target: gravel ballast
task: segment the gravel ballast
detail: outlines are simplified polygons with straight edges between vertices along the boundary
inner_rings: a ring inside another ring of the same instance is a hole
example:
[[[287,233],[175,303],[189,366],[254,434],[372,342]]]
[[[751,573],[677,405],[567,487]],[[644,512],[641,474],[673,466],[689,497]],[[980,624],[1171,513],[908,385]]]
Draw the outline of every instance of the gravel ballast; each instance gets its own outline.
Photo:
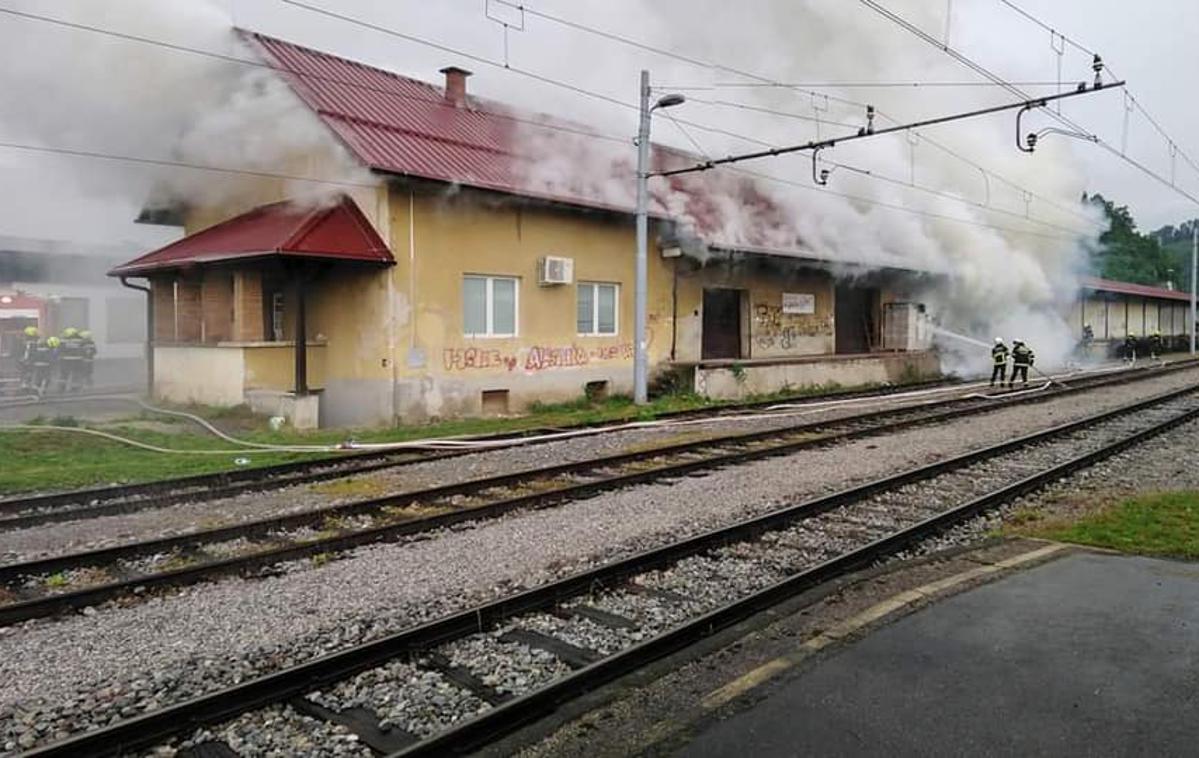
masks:
[[[612,432],[528,446],[481,452],[445,460],[419,463],[341,479],[200,502],[194,502],[124,514],[64,522],[9,532],[0,532],[0,563],[10,563],[83,550],[104,548],[141,539],[173,536],[270,517],[300,513],[331,505],[417,490],[454,481],[481,478],[549,465],[580,461],[656,446],[690,442],[736,432],[749,432],[839,418],[871,410],[899,408],[972,391],[955,388],[948,392],[902,398],[868,398],[814,403],[808,407],[779,411],[774,415],[759,413],[724,417],[719,421],[688,421],[675,425]],[[1155,387],[1182,386],[1185,376],[1199,376],[1198,369],[1139,382],[1146,392],[1156,392]]]
[[[39,743],[56,731],[84,728],[158,704],[177,701],[259,672],[272,670],[523,587],[801,499],[1086,415],[1177,385],[1160,383],[1175,376],[1051,401],[1031,408],[1013,408],[955,422],[744,465],[669,484],[647,485],[561,506],[433,534],[407,543],[362,549],[343,560],[258,581],[234,581],[194,588],[127,608],[104,608],[92,616],[30,623],[0,632],[0,674],[8,685],[0,695],[0,724],[6,744],[28,734],[25,723],[46,724],[49,734],[36,733]]]

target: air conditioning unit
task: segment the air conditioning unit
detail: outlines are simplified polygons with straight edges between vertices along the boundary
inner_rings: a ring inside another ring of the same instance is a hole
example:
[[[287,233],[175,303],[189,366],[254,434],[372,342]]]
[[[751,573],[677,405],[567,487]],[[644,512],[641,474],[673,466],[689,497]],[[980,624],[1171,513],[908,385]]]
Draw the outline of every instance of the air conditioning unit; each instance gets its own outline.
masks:
[[[549,286],[570,284],[573,280],[573,259],[564,257],[547,256],[540,259],[538,263],[538,283],[542,286]]]

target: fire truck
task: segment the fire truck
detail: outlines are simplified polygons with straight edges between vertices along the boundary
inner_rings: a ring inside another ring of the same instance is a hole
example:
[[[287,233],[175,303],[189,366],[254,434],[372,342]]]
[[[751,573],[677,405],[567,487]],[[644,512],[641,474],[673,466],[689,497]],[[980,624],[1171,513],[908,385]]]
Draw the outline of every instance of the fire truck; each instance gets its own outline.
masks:
[[[20,364],[25,344],[24,330],[28,327],[32,326],[44,331],[47,324],[48,304],[46,300],[17,291],[0,291],[0,396],[18,393]]]

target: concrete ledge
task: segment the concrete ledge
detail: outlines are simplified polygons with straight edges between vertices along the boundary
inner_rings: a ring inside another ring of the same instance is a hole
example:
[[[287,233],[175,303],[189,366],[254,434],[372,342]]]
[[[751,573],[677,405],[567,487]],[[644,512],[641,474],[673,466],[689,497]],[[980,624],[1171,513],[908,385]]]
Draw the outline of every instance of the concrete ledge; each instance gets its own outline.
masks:
[[[788,360],[770,359],[696,364],[694,371],[694,391],[714,399],[738,400],[756,394],[766,394],[783,390],[828,385],[857,386],[934,378],[940,374],[940,364],[935,353],[933,352],[880,353],[845,356],[806,357]]]
[[[320,396],[317,392],[298,397],[292,393],[281,392],[270,390],[248,390],[245,394],[246,401],[253,412],[271,416],[281,416],[287,419],[288,423],[296,429],[314,429],[319,427]]]

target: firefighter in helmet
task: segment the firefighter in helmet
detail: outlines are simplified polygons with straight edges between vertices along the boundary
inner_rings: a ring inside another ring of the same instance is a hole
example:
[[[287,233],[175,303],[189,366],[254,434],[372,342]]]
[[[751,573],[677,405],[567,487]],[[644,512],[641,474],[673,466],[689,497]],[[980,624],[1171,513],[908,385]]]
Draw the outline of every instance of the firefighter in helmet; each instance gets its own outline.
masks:
[[[58,384],[59,392],[64,393],[77,390],[81,379],[81,366],[83,359],[83,342],[79,335],[79,330],[74,327],[68,327],[62,331],[58,356],[59,380]]]
[[[1136,334],[1133,332],[1128,332],[1123,343],[1123,349],[1124,353],[1123,358],[1124,362],[1131,364],[1135,364],[1136,356],[1136,345],[1137,347]]]
[[[89,389],[93,386],[94,364],[97,352],[97,348],[91,332],[88,330],[81,330],[78,335],[82,344],[82,358],[80,366],[81,371],[80,378],[81,384],[86,385]]]
[[[1011,350],[1012,362],[1012,373],[1008,385],[1010,389],[1019,375],[1025,388],[1028,383],[1028,369],[1034,364],[1034,352],[1022,340],[1014,340]]]
[[[992,363],[993,367],[990,382],[990,386],[995,386],[997,377],[1000,386],[1003,386],[1006,376],[1006,369],[1009,353],[1009,349],[1000,337],[996,337],[991,351]]]
[[[33,387],[34,367],[34,353],[40,338],[40,334],[37,326],[27,326],[23,331],[23,342],[21,346],[19,357],[19,369],[20,387],[25,388]]]
[[[52,336],[43,340],[38,340],[34,347],[32,359],[33,373],[33,387],[40,395],[45,393],[49,386],[60,340],[56,337]]]
[[[1151,358],[1156,361],[1163,351],[1163,339],[1160,330],[1155,330],[1150,336],[1148,342],[1149,343],[1148,347]]]

